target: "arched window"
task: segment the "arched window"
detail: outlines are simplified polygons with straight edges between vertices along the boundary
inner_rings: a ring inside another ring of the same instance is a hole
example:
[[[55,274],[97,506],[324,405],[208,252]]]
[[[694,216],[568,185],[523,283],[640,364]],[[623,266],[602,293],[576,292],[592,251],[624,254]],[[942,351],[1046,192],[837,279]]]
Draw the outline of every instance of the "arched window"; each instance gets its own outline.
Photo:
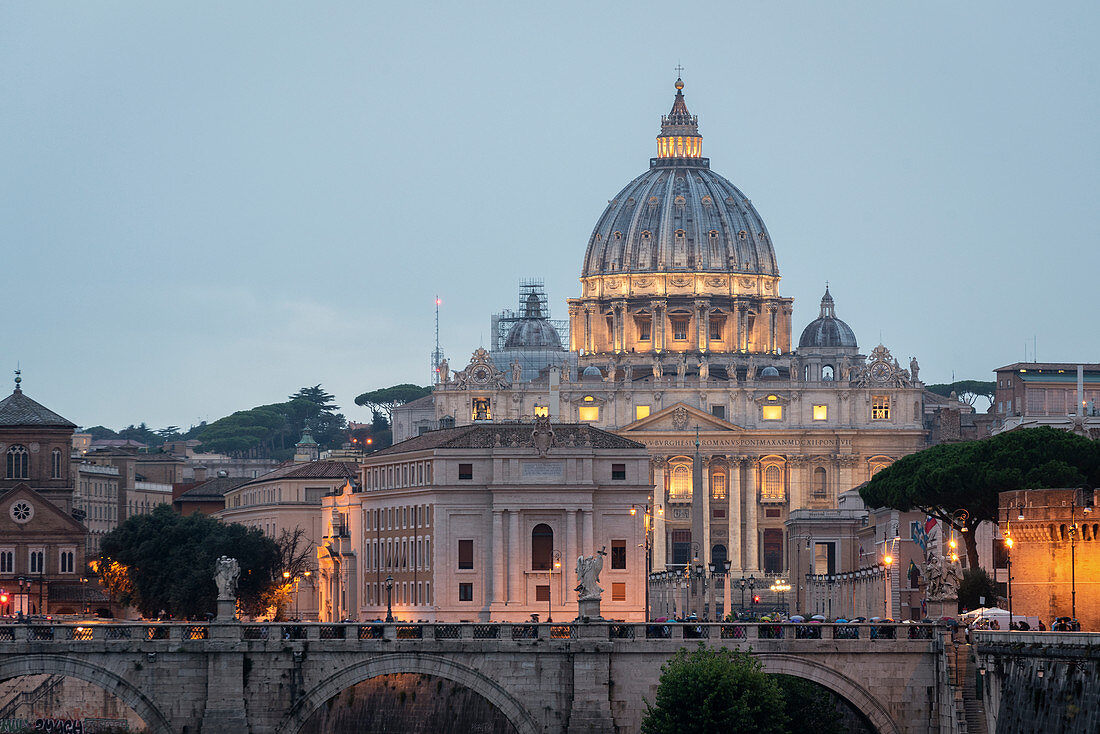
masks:
[[[7,454],[6,469],[6,478],[11,479],[25,479],[29,478],[29,458],[28,453],[25,447],[21,445],[12,445],[8,450]]]
[[[817,497],[824,497],[827,493],[827,474],[824,468],[819,467],[814,469],[813,473],[812,488],[813,495]]]
[[[58,449],[54,449],[51,454],[52,462],[52,469],[51,478],[56,479],[62,479],[62,452]]]
[[[723,473],[716,473],[711,475],[711,495],[713,499],[719,500],[726,499],[727,495],[727,476]]]
[[[670,490],[669,494],[670,500],[690,500],[692,495],[691,476],[691,471],[687,464],[681,464],[673,467],[671,471],[671,475]]]
[[[532,570],[551,570],[554,541],[552,528],[543,522],[533,527],[531,544]]]
[[[785,495],[783,484],[783,477],[781,468],[776,465],[770,465],[765,469],[764,476],[764,483],[762,495],[764,499],[783,499]]]
[[[822,368],[822,381],[834,381],[834,367],[831,365],[824,365]]]
[[[717,544],[712,547],[711,557],[717,568],[727,560],[727,550],[725,545]]]

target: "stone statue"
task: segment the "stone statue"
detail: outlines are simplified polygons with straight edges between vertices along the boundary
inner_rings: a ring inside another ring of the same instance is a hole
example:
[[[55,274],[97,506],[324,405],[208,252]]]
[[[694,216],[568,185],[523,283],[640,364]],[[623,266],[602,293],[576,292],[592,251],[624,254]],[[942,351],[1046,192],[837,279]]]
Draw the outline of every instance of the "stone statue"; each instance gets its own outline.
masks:
[[[571,374],[571,370],[568,361],[563,361],[561,366],[560,375],[560,383],[564,384],[569,383]]]
[[[607,368],[606,381],[611,382],[615,381],[615,376],[616,368],[614,359],[609,359],[607,364]]]
[[[746,375],[748,380],[751,381],[755,380],[756,374],[755,356],[750,355],[748,361],[747,371]]]
[[[450,373],[448,360],[445,357],[438,366],[439,382],[444,385],[450,381]]]
[[[633,364],[627,363],[624,367],[624,382],[628,384],[632,383],[633,379]]]
[[[926,596],[929,601],[943,601],[957,598],[957,591],[960,579],[957,568],[950,560],[937,552],[939,523],[934,530],[928,537],[925,561],[925,574],[927,579]]]
[[[681,353],[679,361],[677,364],[677,377],[680,382],[684,380],[686,373],[687,365],[686,356]]]
[[[236,598],[237,590],[237,585],[240,569],[237,559],[222,556],[217,559],[215,569],[215,582],[218,587],[218,600],[232,600]]]
[[[539,454],[539,456],[545,456],[548,452],[554,441],[554,432],[548,415],[536,418],[532,434],[532,444]]]
[[[601,599],[602,589],[598,585],[599,575],[603,567],[603,559],[606,554],[606,546],[603,546],[594,556],[578,556],[576,569],[578,584],[575,589],[578,593],[578,601]]]
[[[709,364],[706,356],[704,354],[699,363],[699,378],[701,382],[706,382],[709,378]]]
[[[915,383],[919,381],[918,374],[919,369],[919,365],[916,358],[912,356],[910,363],[910,372],[911,380]]]
[[[653,360],[653,374],[655,379],[660,380],[663,376],[663,367],[659,356],[655,356]]]
[[[515,385],[522,381],[522,367],[517,358],[513,362],[511,366],[511,372],[512,384]]]

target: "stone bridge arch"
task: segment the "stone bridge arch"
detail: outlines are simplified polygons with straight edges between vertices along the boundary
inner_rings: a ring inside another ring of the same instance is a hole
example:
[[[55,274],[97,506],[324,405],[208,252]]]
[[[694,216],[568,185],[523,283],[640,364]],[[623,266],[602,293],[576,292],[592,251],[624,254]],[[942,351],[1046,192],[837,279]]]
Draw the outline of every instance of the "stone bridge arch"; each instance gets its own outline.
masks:
[[[805,658],[787,654],[754,653],[753,657],[761,662],[765,672],[773,674],[785,674],[813,681],[832,691],[845,699],[866,716],[869,722],[879,734],[900,734],[898,727],[884,706],[863,686],[833,668]]]
[[[60,675],[79,679],[96,685],[119,699],[141,717],[151,734],[173,734],[173,729],[168,720],[153,702],[128,680],[112,670],[79,658],[62,655],[31,654],[25,655],[0,657],[0,680],[32,675]]]
[[[314,712],[330,699],[355,684],[381,675],[405,673],[424,674],[440,677],[460,684],[479,694],[492,704],[512,723],[518,734],[537,734],[543,730],[536,720],[516,698],[498,683],[476,670],[445,657],[429,655],[398,653],[376,657],[353,664],[324,679],[301,697],[288,711],[276,730],[296,734]]]

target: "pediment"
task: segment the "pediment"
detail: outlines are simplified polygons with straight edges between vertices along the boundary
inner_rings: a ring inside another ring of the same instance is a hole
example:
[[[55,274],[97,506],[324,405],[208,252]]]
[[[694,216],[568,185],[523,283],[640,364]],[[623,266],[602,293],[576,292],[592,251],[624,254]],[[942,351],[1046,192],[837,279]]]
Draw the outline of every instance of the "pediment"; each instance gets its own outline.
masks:
[[[742,427],[682,402],[679,401],[646,417],[623,427],[618,433],[661,431],[677,432],[692,431],[697,427],[702,431],[712,432],[717,431],[745,431]]]
[[[85,529],[78,521],[66,514],[51,501],[33,490],[27,484],[20,484],[0,495],[0,536],[11,537],[12,534],[72,532],[84,533]],[[24,522],[17,519],[26,515],[25,506],[30,506],[30,516]]]

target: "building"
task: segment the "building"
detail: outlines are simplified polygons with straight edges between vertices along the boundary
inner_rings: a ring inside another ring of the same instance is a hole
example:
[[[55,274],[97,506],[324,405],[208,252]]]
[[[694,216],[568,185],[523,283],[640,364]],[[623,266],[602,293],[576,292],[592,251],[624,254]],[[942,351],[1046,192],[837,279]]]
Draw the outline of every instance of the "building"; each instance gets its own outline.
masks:
[[[72,471],[76,479],[73,499],[74,517],[82,520],[87,530],[86,553],[89,560],[99,554],[102,537],[118,526],[119,521],[120,473],[118,467],[95,464],[81,460],[72,462]]]
[[[1096,439],[1100,439],[1100,364],[1048,363],[1023,362],[1007,365],[995,370],[996,382],[994,409],[997,420],[993,432],[997,433],[1018,428],[1048,426],[1069,430]]]
[[[662,118],[656,154],[645,171],[613,197],[594,227],[582,264],[580,297],[569,300],[569,356],[578,361],[576,370],[565,359],[534,376],[503,370],[490,352],[479,348],[463,370],[442,369],[433,394],[436,420],[462,425],[492,421],[530,421],[543,414],[556,421],[587,423],[647,445],[652,461],[649,481],[654,485],[653,558],[655,569],[682,570],[690,563],[730,562],[732,575],[779,576],[788,572],[785,521],[794,510],[836,508],[838,496],[902,456],[927,446],[923,394],[916,358],[905,368],[883,344],[862,355],[855,333],[840,317],[832,292],[826,286],[818,316],[792,340],[792,299],[779,294],[780,273],[773,244],[761,216],[743,192],[713,170],[703,152],[697,119],[688,112],[680,79],[671,112]]]
[[[75,425],[26,396],[20,387],[21,379],[17,370],[16,385],[12,394],[0,402],[0,454],[5,458],[0,482],[0,586],[8,595],[8,601],[0,605],[0,614],[75,614],[79,612],[83,575],[85,571],[85,528],[73,515],[74,476],[69,459]]]
[[[318,548],[323,619],[383,619],[390,607],[398,618],[437,621],[529,621],[533,615],[565,621],[577,617],[575,566],[578,557],[604,549],[602,615],[613,619],[642,620],[646,597],[646,508],[650,493],[648,453],[641,444],[585,424],[551,424],[546,420],[533,424],[479,424],[428,432],[366,457],[359,483],[323,500],[325,528]]]
[[[225,494],[250,480],[239,477],[218,476],[174,485],[172,503],[175,510],[183,516],[194,514],[215,515],[225,510]]]
[[[264,475],[229,488],[224,493],[223,508],[215,515],[225,522],[234,522],[260,530],[269,537],[275,539],[301,531],[298,550],[309,558],[301,578],[296,578],[292,599],[294,616],[314,620],[318,618],[317,583],[313,561],[313,549],[320,543],[324,524],[321,511],[322,499],[327,495],[339,492],[344,485],[358,478],[358,464],[341,461],[311,461],[297,463],[289,462]]]
[[[104,467],[114,467],[118,473],[117,507],[114,511],[108,531],[131,516],[150,514],[157,505],[172,503],[172,484],[182,482],[184,460],[173,455],[161,452],[149,453],[138,451],[132,448],[94,448],[82,456],[82,465],[91,464]]]

